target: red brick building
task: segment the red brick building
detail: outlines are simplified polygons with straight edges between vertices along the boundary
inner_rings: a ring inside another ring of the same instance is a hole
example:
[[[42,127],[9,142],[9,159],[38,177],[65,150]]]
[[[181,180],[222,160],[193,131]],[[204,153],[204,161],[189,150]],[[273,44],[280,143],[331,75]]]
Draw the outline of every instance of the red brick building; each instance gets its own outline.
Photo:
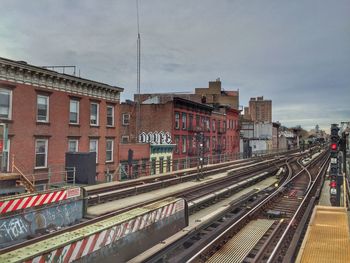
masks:
[[[53,71],[30,65],[25,62],[13,61],[8,59],[0,58],[0,123],[6,127],[7,135],[5,141],[2,166],[4,170],[10,170],[12,156],[17,167],[21,169],[25,174],[42,174],[37,178],[47,180],[47,174],[50,168],[60,166],[64,168],[66,151],[87,152],[97,152],[96,162],[97,164],[96,173],[98,181],[105,181],[105,171],[113,172],[119,165],[118,152],[120,133],[119,121],[120,111],[120,93],[124,90],[118,87]],[[42,176],[46,173],[46,178]]]
[[[228,106],[218,106],[216,107],[190,100],[166,94],[163,98],[160,93],[153,97],[148,95],[150,99],[145,99],[140,106],[141,108],[141,115],[140,132],[136,135],[136,103],[130,102],[121,104],[121,119],[122,123],[121,134],[121,139],[122,143],[137,142],[156,144],[175,144],[172,163],[174,170],[185,168],[194,165],[197,161],[199,144],[203,143],[203,155],[207,160],[216,161],[220,159],[220,155],[231,154],[235,154],[239,152],[239,132],[238,125],[239,111]],[[198,134],[202,134],[204,141],[199,141]]]

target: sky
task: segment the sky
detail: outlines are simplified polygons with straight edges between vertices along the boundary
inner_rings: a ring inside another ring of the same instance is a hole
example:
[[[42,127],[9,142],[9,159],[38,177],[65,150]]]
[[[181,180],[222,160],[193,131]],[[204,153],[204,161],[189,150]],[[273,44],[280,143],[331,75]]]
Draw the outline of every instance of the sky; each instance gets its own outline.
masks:
[[[240,105],[247,106],[250,98],[260,96],[273,101],[273,121],[278,121],[288,127],[299,125],[306,129],[314,128],[317,123],[323,129],[329,129],[330,124],[350,120],[350,0],[171,0],[139,0],[141,47],[141,93],[164,92],[194,92],[195,88],[208,87],[208,82],[220,78],[224,90],[240,90]],[[0,0],[1,11],[0,22],[0,57],[16,60],[23,60],[36,66],[59,65],[76,65],[82,77],[125,88],[121,100],[133,98],[137,84],[136,72],[137,28],[136,0]]]

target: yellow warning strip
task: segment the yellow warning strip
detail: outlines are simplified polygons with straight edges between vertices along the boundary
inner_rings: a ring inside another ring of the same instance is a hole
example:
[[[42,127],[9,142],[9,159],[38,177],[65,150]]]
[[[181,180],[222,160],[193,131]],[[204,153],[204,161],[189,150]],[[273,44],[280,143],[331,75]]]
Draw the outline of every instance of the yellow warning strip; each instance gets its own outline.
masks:
[[[347,212],[346,208],[344,207],[316,206],[313,213],[308,229],[301,248],[296,262],[309,263],[330,262],[334,263],[341,262],[350,262],[350,251],[349,230]]]

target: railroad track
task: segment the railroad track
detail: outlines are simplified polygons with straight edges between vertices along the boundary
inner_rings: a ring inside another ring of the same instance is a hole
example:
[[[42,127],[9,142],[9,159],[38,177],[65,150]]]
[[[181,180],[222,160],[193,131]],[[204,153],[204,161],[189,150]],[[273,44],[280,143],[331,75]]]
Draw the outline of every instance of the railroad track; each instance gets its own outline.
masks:
[[[197,171],[189,174],[185,173],[173,175],[171,177],[167,176],[161,176],[154,179],[148,179],[148,181],[142,181],[141,185],[139,180],[136,185],[133,181],[122,188],[118,184],[112,190],[110,186],[106,188],[102,187],[98,189],[86,187],[86,198],[88,202],[88,206],[98,205],[99,204],[140,194],[186,182],[198,179]],[[238,172],[237,176],[242,173],[251,173],[256,171],[256,167],[258,166],[262,169],[274,165],[280,161],[280,157],[270,159],[257,159],[253,161],[234,163],[224,165],[209,167],[201,174],[201,179],[213,175],[226,172],[230,175]]]
[[[283,204],[279,198],[283,196],[288,189],[290,195],[297,198],[289,198],[299,200],[298,195],[304,191],[311,189],[310,179],[311,173],[302,167],[300,160],[296,161],[294,157],[285,162],[289,171],[282,184],[277,190],[270,188],[263,191],[251,193],[232,205],[227,211],[217,214],[209,223],[203,224],[201,228],[177,240],[173,243],[169,243],[161,248],[151,250],[131,262],[136,262],[141,259],[147,262],[175,262],[196,261],[203,262],[209,259],[212,254],[216,251],[241,229],[250,222],[264,223],[263,226],[269,226],[265,231],[261,231],[262,234],[256,242],[241,261],[233,261],[233,259],[225,262],[242,262],[248,255],[253,258],[262,256],[264,251],[268,246],[263,244],[272,242],[272,237],[281,232],[282,228],[282,224],[286,224],[288,218],[292,218],[300,205],[300,201],[287,200]],[[270,216],[274,216],[273,207],[275,203],[276,209],[284,217],[284,221],[271,220]],[[225,228],[230,228],[231,224],[235,226],[228,230],[228,236],[225,235]],[[299,179],[302,173],[308,180],[304,181]],[[254,260],[247,258],[246,262],[256,262]],[[247,238],[251,242],[255,234]],[[314,181],[315,177],[311,177],[311,181]],[[295,188],[291,188],[292,182]],[[264,213],[270,209],[270,213]],[[209,242],[209,240],[215,240],[215,242]],[[309,166],[314,164],[314,160]],[[266,224],[266,222],[271,222],[271,224]],[[225,236],[220,239],[220,235]],[[260,209],[265,212],[259,212]],[[256,229],[255,225],[252,229]],[[240,251],[240,249],[235,250]]]
[[[32,239],[0,250],[0,253],[6,253],[18,249],[18,248],[56,236],[60,235],[64,233],[88,226],[89,225],[108,218],[128,211],[137,207],[149,204],[160,200],[167,197],[163,197],[145,201],[139,203],[120,210],[90,219],[70,227],[65,228],[49,234],[37,237]],[[220,186],[227,184],[231,181],[232,182],[237,182],[242,179],[242,177],[246,176],[252,171],[251,167],[250,169],[246,169],[242,172],[233,176],[229,176],[228,178],[219,180],[216,182],[214,182],[215,186],[211,186],[210,183],[205,184],[205,186],[200,189],[197,189],[197,196],[204,195],[204,189],[206,189],[207,193],[212,191]],[[195,189],[189,189],[181,192],[176,195],[177,197],[181,197],[192,194],[192,198],[188,198],[192,200],[194,199],[193,193],[195,192]],[[267,167],[271,165],[278,165],[275,163],[282,162],[279,160],[275,162],[266,162],[263,167]],[[244,183],[250,184],[257,180],[262,180],[259,178],[257,178]],[[255,167],[253,170],[257,170]],[[262,170],[261,166],[259,169]]]
[[[300,237],[293,237],[298,227],[306,227],[298,224],[300,222],[305,223],[308,216],[308,212],[312,211],[312,207],[314,196],[318,191],[317,185],[325,172],[329,158],[329,154],[325,152],[301,170],[296,175],[291,168],[290,173],[294,173],[287,181],[267,198],[255,206],[254,208],[201,249],[188,259],[189,262],[223,262],[224,258],[220,257],[220,249],[229,250],[238,245],[234,239],[231,243],[231,238],[243,231],[250,233],[249,229],[245,230],[245,226],[252,228],[249,224],[256,223],[256,225],[267,220],[272,223],[269,227],[262,230],[258,240],[253,240],[244,235],[239,244],[244,243],[245,252],[244,257],[240,262],[293,262],[295,255],[295,251],[291,251],[290,247],[297,248],[297,244]],[[298,231],[299,234],[303,231]]]

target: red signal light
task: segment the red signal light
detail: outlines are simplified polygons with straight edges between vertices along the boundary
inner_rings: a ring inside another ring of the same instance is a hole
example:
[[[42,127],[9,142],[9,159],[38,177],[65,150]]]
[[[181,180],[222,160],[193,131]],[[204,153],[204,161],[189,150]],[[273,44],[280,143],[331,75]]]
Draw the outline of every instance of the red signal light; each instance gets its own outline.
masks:
[[[332,151],[333,150],[337,150],[337,144],[336,143],[332,143],[331,146]]]
[[[330,187],[333,188],[337,187],[336,186],[336,182],[335,181],[331,181],[330,183]]]

